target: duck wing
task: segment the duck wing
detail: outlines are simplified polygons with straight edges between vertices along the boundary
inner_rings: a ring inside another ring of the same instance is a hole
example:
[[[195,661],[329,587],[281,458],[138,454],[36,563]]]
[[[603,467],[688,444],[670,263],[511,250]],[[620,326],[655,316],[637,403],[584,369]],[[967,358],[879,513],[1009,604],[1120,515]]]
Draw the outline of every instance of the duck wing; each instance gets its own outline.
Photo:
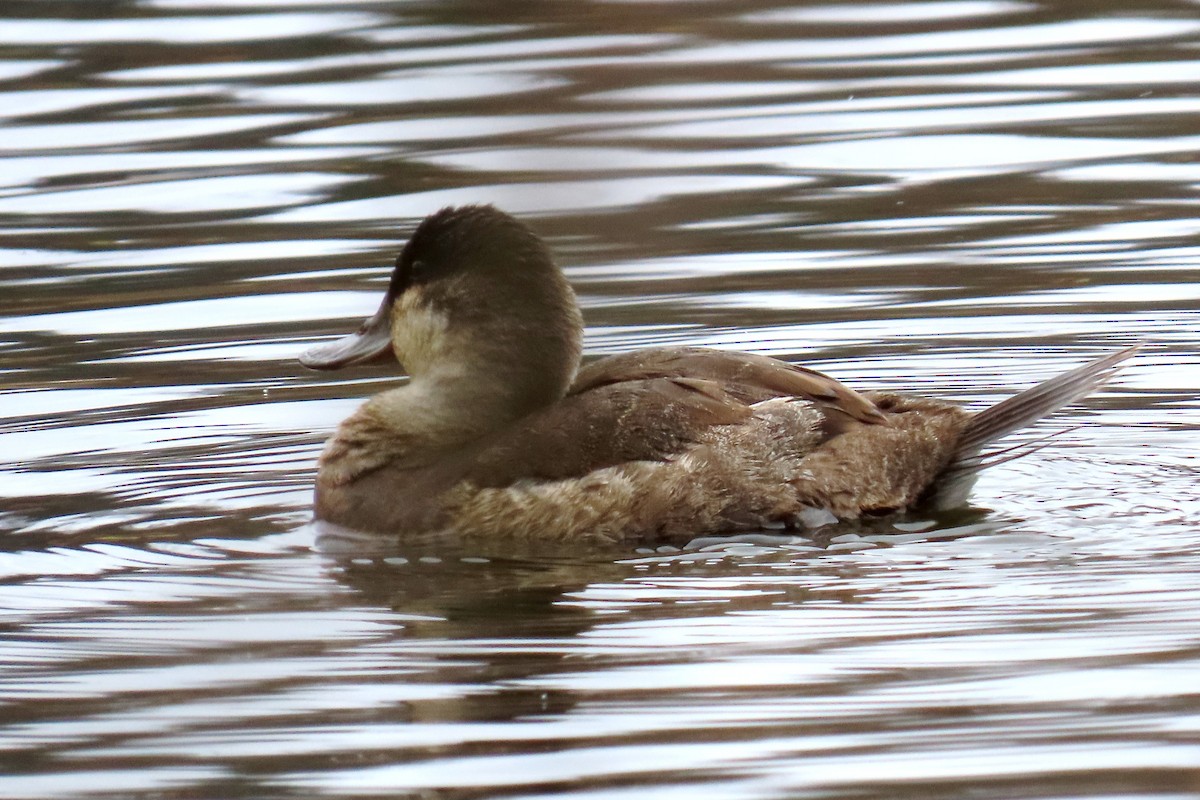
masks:
[[[447,476],[452,483],[465,480],[480,488],[503,487],[524,479],[548,481],[581,477],[595,471],[634,461],[666,461],[694,445],[702,434],[713,426],[739,424],[752,416],[755,410],[714,381],[685,377],[658,377],[599,385],[569,395],[559,403],[530,415],[510,427],[485,439],[457,460],[460,466]]]
[[[761,355],[690,347],[642,350],[601,359],[581,369],[569,392],[569,396],[583,395],[598,388],[617,384],[658,379],[695,379],[715,383],[728,395],[746,402],[756,402],[774,397],[798,397],[810,400],[825,409],[835,411],[867,424],[886,424],[886,418],[871,401],[837,381],[819,372]]]

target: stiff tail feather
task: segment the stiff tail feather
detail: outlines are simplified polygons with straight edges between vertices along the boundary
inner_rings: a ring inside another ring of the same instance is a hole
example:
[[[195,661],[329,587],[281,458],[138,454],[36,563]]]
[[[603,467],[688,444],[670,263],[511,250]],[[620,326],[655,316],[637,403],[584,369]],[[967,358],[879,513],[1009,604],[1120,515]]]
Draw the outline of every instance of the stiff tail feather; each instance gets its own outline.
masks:
[[[1126,361],[1140,350],[1139,344],[1113,353],[1046,381],[977,413],[971,420],[963,432],[953,459],[940,476],[933,494],[935,505],[944,508],[954,507],[963,503],[978,473],[985,468],[1025,456],[1051,444],[1052,439],[1074,427],[1061,430],[1039,438],[998,450],[983,451],[986,446],[1092,393],[1124,368]]]

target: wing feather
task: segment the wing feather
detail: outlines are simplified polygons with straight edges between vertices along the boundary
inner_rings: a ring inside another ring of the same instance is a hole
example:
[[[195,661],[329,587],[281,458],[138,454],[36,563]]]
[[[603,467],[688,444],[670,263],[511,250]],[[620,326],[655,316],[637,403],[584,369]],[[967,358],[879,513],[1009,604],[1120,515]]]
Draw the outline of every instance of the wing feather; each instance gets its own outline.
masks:
[[[461,460],[464,466],[451,477],[453,481],[467,480],[481,487],[506,486],[520,479],[555,480],[579,477],[604,468],[638,460],[666,460],[687,450],[708,427],[740,423],[754,413],[752,408],[712,381],[692,378],[653,378],[597,386],[586,392],[570,395],[555,405],[531,415],[481,443],[478,448]]]
[[[691,378],[717,382],[729,393],[748,403],[779,396],[801,397],[813,401],[827,410],[836,411],[868,424],[886,424],[886,418],[871,401],[837,381],[816,371],[759,355],[702,348],[664,348],[639,351],[605,358],[591,364],[580,371],[570,391],[570,395],[580,395],[607,385],[661,378]]]

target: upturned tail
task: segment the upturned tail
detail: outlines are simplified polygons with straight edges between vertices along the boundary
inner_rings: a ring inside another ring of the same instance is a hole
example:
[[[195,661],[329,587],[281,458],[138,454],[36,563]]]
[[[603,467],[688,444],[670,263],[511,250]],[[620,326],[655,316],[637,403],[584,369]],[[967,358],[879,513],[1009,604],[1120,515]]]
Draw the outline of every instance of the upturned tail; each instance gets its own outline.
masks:
[[[1048,445],[1051,439],[1069,428],[1012,447],[985,451],[986,446],[1053,413],[1058,410],[1087,396],[1104,384],[1125,367],[1127,361],[1142,347],[1138,344],[1113,353],[1039,384],[974,415],[964,430],[952,460],[938,480],[934,495],[934,504],[942,509],[962,505],[978,473],[985,468],[1033,453]]]

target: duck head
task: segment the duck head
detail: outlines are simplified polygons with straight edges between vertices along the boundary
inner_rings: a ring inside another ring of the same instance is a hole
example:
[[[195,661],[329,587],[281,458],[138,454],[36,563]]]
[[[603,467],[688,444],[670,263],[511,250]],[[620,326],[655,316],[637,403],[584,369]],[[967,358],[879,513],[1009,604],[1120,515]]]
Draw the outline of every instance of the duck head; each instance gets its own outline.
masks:
[[[443,391],[455,386],[470,396],[491,395],[502,400],[508,416],[524,413],[563,397],[577,368],[581,349],[582,320],[573,292],[542,241],[521,222],[491,206],[448,207],[421,221],[398,258],[380,308],[352,335],[309,349],[299,360],[310,369],[332,369],[374,361],[393,353],[411,376],[413,384],[438,384]]]

